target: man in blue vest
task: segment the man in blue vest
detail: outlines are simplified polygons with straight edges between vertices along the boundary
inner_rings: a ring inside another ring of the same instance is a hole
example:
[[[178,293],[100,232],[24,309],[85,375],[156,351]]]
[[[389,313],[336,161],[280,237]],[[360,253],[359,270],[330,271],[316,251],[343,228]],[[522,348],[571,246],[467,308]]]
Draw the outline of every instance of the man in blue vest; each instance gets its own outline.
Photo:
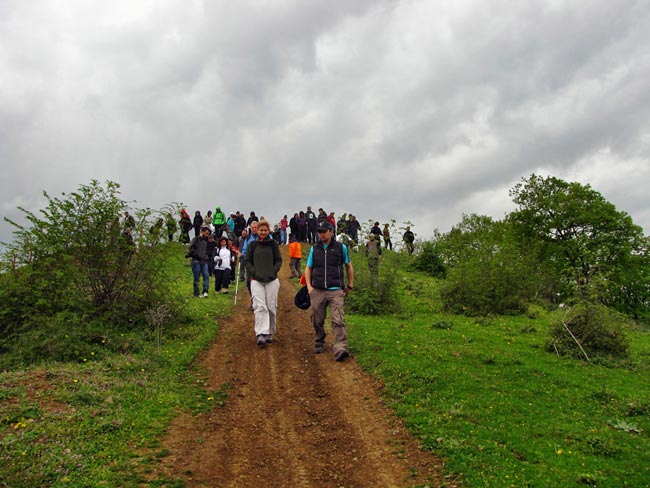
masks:
[[[327,309],[329,306],[334,338],[333,352],[335,360],[340,362],[345,360],[349,357],[347,332],[345,327],[343,306],[345,297],[353,288],[354,282],[354,271],[346,245],[334,240],[333,226],[326,219],[317,223],[317,233],[319,240],[311,249],[306,263],[305,276],[311,303],[312,317],[312,323],[315,333],[315,354],[323,353],[326,333],[324,328]],[[344,268],[347,272],[347,285],[345,285]]]

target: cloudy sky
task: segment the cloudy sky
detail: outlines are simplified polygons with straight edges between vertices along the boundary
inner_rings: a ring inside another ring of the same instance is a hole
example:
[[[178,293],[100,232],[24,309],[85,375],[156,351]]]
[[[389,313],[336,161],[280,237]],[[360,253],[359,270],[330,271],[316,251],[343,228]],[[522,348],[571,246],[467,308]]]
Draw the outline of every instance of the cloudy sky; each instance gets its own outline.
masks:
[[[650,233],[650,207],[646,189],[650,178],[650,3],[646,0],[481,0],[436,1],[432,0],[223,0],[0,0],[0,215],[15,218],[17,205],[33,210],[43,207],[42,190],[55,195],[96,179],[121,183],[123,198],[155,209],[170,201],[184,202],[191,213],[221,205],[225,211],[255,211],[272,221],[310,205],[337,213],[352,212],[361,220],[411,220],[419,237],[431,236],[434,227],[447,232],[466,212],[502,217],[514,208],[507,190],[533,172],[591,185]],[[1,222],[0,241],[10,238],[10,226]]]

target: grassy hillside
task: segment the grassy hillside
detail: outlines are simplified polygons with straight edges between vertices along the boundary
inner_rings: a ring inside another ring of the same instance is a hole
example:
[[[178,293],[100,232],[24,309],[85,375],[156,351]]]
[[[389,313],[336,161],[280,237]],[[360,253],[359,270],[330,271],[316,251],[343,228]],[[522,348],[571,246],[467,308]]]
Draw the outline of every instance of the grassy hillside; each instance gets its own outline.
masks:
[[[402,304],[402,312],[393,316],[364,316],[347,314],[352,353],[366,370],[381,377],[390,403],[427,448],[434,450],[447,460],[447,470],[461,474],[464,485],[474,487],[503,487],[596,486],[601,487],[650,486],[650,331],[631,330],[632,359],[625,363],[593,364],[559,357],[544,350],[553,315],[544,313],[536,318],[510,317],[473,318],[444,314],[438,295],[438,281],[420,274],[398,270],[398,288]],[[381,272],[403,268],[403,258],[384,252]],[[366,265],[361,255],[355,255],[357,268],[361,273]]]
[[[465,487],[648,486],[650,478],[650,332],[643,330],[629,331],[633,357],[625,363],[592,364],[558,357],[544,349],[553,315],[542,313],[536,318],[518,317],[471,318],[444,314],[438,295],[438,280],[404,270],[404,258],[385,252],[380,272],[396,272],[402,312],[389,316],[364,316],[347,313],[351,350],[361,366],[384,381],[386,398],[426,447],[445,457],[447,470],[461,475]],[[183,407],[199,412],[227,399],[224,391],[205,391],[201,373],[190,370],[191,362],[215,335],[219,318],[231,310],[232,296],[199,300],[191,298],[191,273],[183,256],[185,247],[174,243],[165,246],[162,263],[173,286],[170,299],[182,305],[183,314],[163,330],[160,350],[155,329],[144,338],[125,332],[110,339],[123,343],[121,354],[109,354],[100,346],[78,362],[44,364],[24,370],[0,372],[0,482],[10,486],[142,486],[146,472],[156,473],[156,457],[167,454],[157,446],[168,421]],[[353,257],[360,275],[366,265],[358,254]],[[158,480],[166,486],[175,486],[175,480]]]
[[[190,371],[190,363],[215,335],[218,318],[232,309],[232,297],[222,297],[200,300],[192,298],[191,272],[184,258],[185,248],[177,243],[165,244],[160,264],[165,267],[172,289],[170,300],[181,304],[182,315],[163,329],[158,349],[158,330],[151,330],[146,338],[123,331],[109,338],[122,344],[122,354],[109,354],[98,343],[96,350],[74,363],[49,363],[18,371],[4,371],[0,375],[0,486],[141,486],[141,475],[156,462],[142,454],[156,448],[169,419],[182,407],[200,411],[224,400],[223,392],[205,392],[199,372]]]

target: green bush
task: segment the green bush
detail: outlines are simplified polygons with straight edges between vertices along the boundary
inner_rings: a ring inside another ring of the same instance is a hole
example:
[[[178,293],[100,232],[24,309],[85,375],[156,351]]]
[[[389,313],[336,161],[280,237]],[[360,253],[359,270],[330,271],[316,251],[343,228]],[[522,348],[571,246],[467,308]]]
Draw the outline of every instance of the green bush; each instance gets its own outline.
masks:
[[[354,313],[369,315],[378,314],[391,314],[399,312],[400,306],[396,282],[395,266],[399,266],[394,262],[387,263],[383,256],[376,273],[370,273],[367,264],[367,258],[359,254],[357,259],[362,262],[355,267],[355,284],[354,291],[347,296],[346,302],[348,310]]]
[[[624,359],[629,357],[629,344],[624,331],[624,316],[600,304],[588,302],[579,302],[570,309],[564,317],[554,324],[551,330],[551,339],[547,346],[547,350],[580,359],[593,359],[605,357]]]
[[[57,361],[77,361],[97,355],[102,345],[101,333],[98,329],[98,323],[92,323],[85,317],[77,312],[67,311],[57,312],[54,316],[34,315],[25,323],[21,332],[12,336],[9,349],[11,353],[4,356],[0,362],[0,366],[4,368],[17,364],[26,365],[50,360]]]
[[[526,310],[526,316],[530,319],[536,319],[543,315],[545,310],[542,306],[535,304],[529,304]]]
[[[535,278],[537,273],[521,259],[513,255],[505,256],[503,251],[493,255],[473,255],[449,270],[447,278],[443,283],[441,289],[441,297],[446,309],[454,313],[458,313],[470,316],[477,316],[493,314],[518,314],[526,311],[529,303],[535,295],[539,283]]]
[[[420,269],[428,269],[429,273],[440,276],[444,274],[446,278],[441,287],[441,295],[445,308],[451,312],[474,316],[493,314],[515,314],[525,312],[529,303],[535,299],[541,299],[548,295],[549,285],[537,258],[528,247],[522,247],[517,240],[510,223],[495,221],[490,217],[472,214],[463,216],[462,221],[449,232],[445,234],[436,233],[434,240],[423,245],[423,252],[417,257]]]
[[[147,311],[165,302],[167,286],[163,279],[160,263],[160,247],[149,231],[153,214],[151,210],[135,210],[136,224],[122,225],[119,219],[128,206],[119,196],[119,185],[110,181],[104,186],[93,180],[90,185],[82,185],[77,191],[55,198],[43,193],[48,201],[46,208],[34,213],[21,209],[28,223],[24,226],[5,219],[16,227],[13,243],[8,244],[2,265],[5,273],[0,273],[0,349],[18,362],[29,362],[44,359],[68,360],[82,357],[93,348],[97,337],[133,330],[148,333]]]
[[[446,268],[441,254],[439,250],[439,241],[426,241],[420,246],[420,250],[413,261],[412,268],[418,271],[424,272],[432,276],[442,278],[446,277]]]

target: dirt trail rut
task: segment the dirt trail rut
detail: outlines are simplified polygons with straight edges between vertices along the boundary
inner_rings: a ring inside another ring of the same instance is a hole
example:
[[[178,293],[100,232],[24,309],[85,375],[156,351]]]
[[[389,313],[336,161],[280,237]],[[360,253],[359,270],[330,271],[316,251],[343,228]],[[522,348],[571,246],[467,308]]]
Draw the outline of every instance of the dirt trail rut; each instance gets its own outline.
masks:
[[[163,460],[163,470],[169,475],[183,478],[189,487],[385,487],[440,486],[442,461],[421,450],[377,394],[377,385],[358,367],[353,358],[343,363],[334,362],[329,341],[323,354],[314,355],[309,314],[293,306],[294,284],[289,281],[287,248],[282,247],[284,262],[280,277],[278,329],[274,343],[260,350],[255,344],[252,313],[246,288],[240,289],[237,306],[231,318],[223,320],[216,341],[199,360],[209,377],[208,388],[216,390],[226,384],[229,392],[225,405],[198,416],[184,415],[174,420],[162,445],[171,453]],[[207,298],[218,301],[232,299],[232,295]]]

